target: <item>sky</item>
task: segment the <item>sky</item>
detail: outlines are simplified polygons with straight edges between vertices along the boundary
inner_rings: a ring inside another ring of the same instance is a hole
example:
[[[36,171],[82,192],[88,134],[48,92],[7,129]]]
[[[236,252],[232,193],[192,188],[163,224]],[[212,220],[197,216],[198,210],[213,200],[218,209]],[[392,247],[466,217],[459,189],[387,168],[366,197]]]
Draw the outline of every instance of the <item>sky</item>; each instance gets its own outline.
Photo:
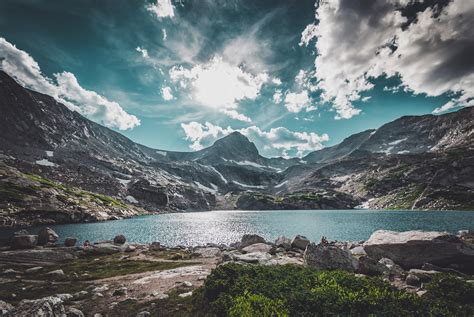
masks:
[[[106,0],[1,0],[0,5],[0,67],[24,86],[51,95],[70,108],[97,122],[122,133],[136,142],[158,149],[182,151],[200,150],[233,131],[239,131],[256,144],[261,154],[266,156],[301,157],[312,151],[336,144],[353,133],[378,127],[403,115],[439,114],[474,105],[474,1],[456,0],[358,0],[280,0],[144,0],[128,1]]]

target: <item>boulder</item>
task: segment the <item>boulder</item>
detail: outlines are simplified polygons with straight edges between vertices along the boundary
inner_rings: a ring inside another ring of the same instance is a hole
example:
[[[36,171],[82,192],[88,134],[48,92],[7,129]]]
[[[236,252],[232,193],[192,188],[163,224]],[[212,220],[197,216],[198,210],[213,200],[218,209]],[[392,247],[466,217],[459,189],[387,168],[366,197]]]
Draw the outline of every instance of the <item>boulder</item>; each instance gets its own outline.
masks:
[[[69,237],[65,239],[64,245],[67,247],[74,247],[77,243],[77,238],[71,237]]]
[[[265,243],[257,243],[250,245],[242,249],[245,253],[249,253],[258,252],[268,253],[272,248],[272,246]]]
[[[285,249],[285,250],[289,250],[291,247],[291,240],[288,238],[284,236],[279,236],[275,241],[276,248],[277,247],[281,247]]]
[[[149,250],[152,251],[163,251],[167,249],[163,246],[162,246],[160,242],[152,242],[149,246]]]
[[[336,246],[332,245],[326,245],[310,243],[306,248],[304,255],[304,265],[320,270],[334,270],[339,269],[348,271],[353,272],[357,271],[359,265],[357,260],[351,253]]]
[[[358,273],[360,273],[366,275],[374,276],[379,275],[383,275],[384,273],[389,271],[389,268],[383,264],[367,256],[363,256],[359,258],[359,264]]]
[[[291,242],[291,247],[294,248],[298,249],[305,250],[306,248],[310,243],[309,239],[308,239],[304,236],[299,235],[295,236]]]
[[[369,256],[375,259],[379,259],[383,257],[389,258],[406,269],[421,267],[425,263],[429,263],[441,266],[451,264],[459,264],[466,268],[474,268],[474,248],[462,242],[457,236],[444,232],[433,232],[415,231],[399,232],[380,230],[373,233],[369,239],[364,244],[364,249]]]
[[[126,241],[126,239],[124,235],[120,234],[120,235],[115,236],[113,240],[114,243],[117,244],[124,244]]]
[[[38,236],[36,235],[14,235],[11,240],[11,248],[14,249],[31,249],[35,247],[36,247],[38,240]]]
[[[49,243],[56,243],[59,237],[57,233],[55,231],[48,227],[45,227],[40,230],[38,234],[38,245],[45,245]]]
[[[62,269],[58,269],[58,270],[51,271],[47,273],[46,274],[46,275],[53,276],[64,276],[65,274],[63,270]]]
[[[253,252],[255,253],[239,254],[233,254],[232,257],[234,261],[241,262],[256,264],[265,264],[270,260],[272,259],[272,256],[267,253],[257,252]]]
[[[382,264],[388,268],[388,274],[392,275],[399,276],[405,275],[405,271],[398,265],[395,263],[390,259],[386,258],[383,258],[378,261],[381,265]]]
[[[264,243],[266,242],[264,238],[260,236],[253,234],[246,234],[244,235],[243,236],[241,240],[240,247],[240,248],[244,248],[250,245],[258,243]]]
[[[42,268],[44,267],[38,266],[34,267],[33,267],[25,270],[25,273],[30,274],[35,274],[44,269]]]
[[[31,300],[22,300],[14,309],[11,316],[65,316],[65,310],[62,299],[58,297],[54,296],[50,296],[39,299]]]
[[[82,317],[86,316],[84,314],[81,310],[72,307],[67,309],[66,317]]]
[[[1,300],[0,301],[0,316],[8,316],[12,315],[9,313],[15,308],[10,304]]]
[[[408,274],[405,281],[407,285],[408,285],[412,286],[417,287],[421,286],[421,280],[414,274]]]

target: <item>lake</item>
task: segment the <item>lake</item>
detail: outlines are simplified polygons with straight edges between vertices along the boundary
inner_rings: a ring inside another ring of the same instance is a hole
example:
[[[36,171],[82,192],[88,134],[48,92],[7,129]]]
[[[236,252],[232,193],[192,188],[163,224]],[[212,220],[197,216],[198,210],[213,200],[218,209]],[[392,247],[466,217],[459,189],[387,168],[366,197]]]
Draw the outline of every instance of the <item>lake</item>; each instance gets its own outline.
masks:
[[[93,241],[110,239],[119,234],[124,234],[130,242],[147,243],[158,241],[165,245],[171,246],[180,245],[201,245],[209,242],[228,244],[240,240],[243,234],[254,233],[262,236],[272,242],[278,235],[284,235],[291,238],[297,234],[306,235],[311,241],[319,241],[323,235],[332,240],[346,240],[351,241],[366,240],[374,230],[382,229],[399,231],[418,230],[448,231],[454,233],[462,229],[474,229],[474,212],[464,211],[386,211],[364,210],[313,210],[311,211],[217,211],[177,213],[135,217],[128,219],[95,223],[58,225],[50,226],[58,233],[62,239],[69,236],[76,237],[81,241],[87,240]],[[2,228],[3,236],[12,233]],[[30,232],[35,232],[39,228],[33,228]]]

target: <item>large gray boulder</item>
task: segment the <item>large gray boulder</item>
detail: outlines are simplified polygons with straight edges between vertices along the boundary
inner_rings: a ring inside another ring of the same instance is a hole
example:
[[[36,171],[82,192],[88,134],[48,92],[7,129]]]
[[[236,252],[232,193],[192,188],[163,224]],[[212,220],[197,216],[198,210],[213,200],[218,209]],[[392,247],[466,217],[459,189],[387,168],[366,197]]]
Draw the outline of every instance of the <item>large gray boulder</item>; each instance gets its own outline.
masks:
[[[304,265],[320,270],[334,270],[338,269],[353,272],[357,271],[359,266],[357,259],[349,252],[338,247],[333,245],[316,244],[312,243],[307,246],[303,257],[304,261]]]
[[[304,236],[300,235],[296,235],[291,242],[291,247],[294,248],[298,249],[305,250],[306,248],[310,243],[309,239],[308,239]]]
[[[15,235],[12,237],[11,244],[11,249],[31,249],[37,246],[38,239],[38,235]]]
[[[254,234],[244,234],[241,240],[240,247],[240,248],[244,248],[250,245],[258,243],[264,243],[266,242],[264,238],[258,235]]]
[[[285,249],[285,250],[289,250],[291,247],[291,240],[288,238],[284,236],[279,236],[275,241],[276,248],[277,247],[281,247]]]
[[[63,300],[59,297],[55,296],[50,296],[39,299],[31,300],[22,300],[14,309],[11,316],[40,316],[42,317],[65,316],[65,308],[63,304]]]
[[[40,230],[38,234],[38,245],[45,245],[49,243],[56,243],[59,237],[57,233],[55,231],[48,227],[45,227]]]
[[[364,244],[364,249],[369,256],[377,260],[384,257],[392,260],[406,269],[421,267],[425,263],[429,263],[441,266],[455,264],[465,268],[474,268],[474,247],[462,242],[457,236],[444,232],[432,232],[416,231],[398,232],[392,231],[380,230],[373,233],[369,239]]]
[[[272,246],[268,244],[264,243],[257,243],[248,246],[242,249],[243,252],[248,253],[260,252],[267,253],[272,249]]]

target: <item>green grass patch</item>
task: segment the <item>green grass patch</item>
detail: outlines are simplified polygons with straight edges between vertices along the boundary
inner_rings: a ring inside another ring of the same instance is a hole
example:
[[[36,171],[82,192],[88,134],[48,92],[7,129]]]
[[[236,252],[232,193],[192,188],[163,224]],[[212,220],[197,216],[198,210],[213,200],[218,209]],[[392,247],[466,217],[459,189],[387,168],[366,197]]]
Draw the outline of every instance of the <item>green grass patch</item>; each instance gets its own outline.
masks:
[[[434,284],[433,288],[440,288],[444,291],[440,291],[428,299],[421,298],[414,294],[394,289],[391,285],[377,277],[360,277],[348,272],[334,271],[316,271],[309,268],[293,266],[258,266],[231,264],[226,264],[215,269],[206,281],[204,287],[195,294],[194,303],[194,314],[198,316],[334,316],[364,316],[370,315],[381,316],[472,315],[473,306],[461,298],[461,292],[473,286],[466,286],[466,282],[449,280],[452,284]],[[450,292],[451,287],[460,287],[462,291],[456,292],[450,297],[446,295],[445,291]]]

